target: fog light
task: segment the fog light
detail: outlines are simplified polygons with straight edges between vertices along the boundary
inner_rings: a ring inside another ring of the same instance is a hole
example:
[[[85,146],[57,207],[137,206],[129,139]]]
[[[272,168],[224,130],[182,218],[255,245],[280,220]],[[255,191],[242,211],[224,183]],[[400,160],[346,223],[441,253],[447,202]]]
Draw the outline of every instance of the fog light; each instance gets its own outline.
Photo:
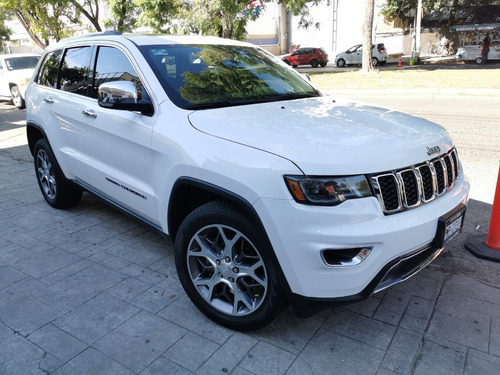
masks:
[[[336,267],[355,266],[359,264],[365,260],[372,250],[372,247],[361,247],[363,248],[341,249],[328,249],[322,250],[321,255],[323,260],[325,264],[332,267]]]

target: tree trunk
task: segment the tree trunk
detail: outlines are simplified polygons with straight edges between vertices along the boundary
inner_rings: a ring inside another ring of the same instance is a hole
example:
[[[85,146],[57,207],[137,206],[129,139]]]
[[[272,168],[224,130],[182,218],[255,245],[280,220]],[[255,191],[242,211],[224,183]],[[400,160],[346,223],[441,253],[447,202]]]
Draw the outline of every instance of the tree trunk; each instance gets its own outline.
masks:
[[[47,43],[42,42],[32,31],[29,24],[20,11],[16,10],[15,9],[15,14],[18,19],[30,37],[41,49],[45,49],[47,45]]]
[[[363,35],[363,45],[362,68],[361,72],[365,73],[369,73],[374,71],[372,60],[372,39],[373,41],[372,32],[373,28],[374,8],[374,0],[366,0],[365,11],[365,17],[364,22],[362,27]]]

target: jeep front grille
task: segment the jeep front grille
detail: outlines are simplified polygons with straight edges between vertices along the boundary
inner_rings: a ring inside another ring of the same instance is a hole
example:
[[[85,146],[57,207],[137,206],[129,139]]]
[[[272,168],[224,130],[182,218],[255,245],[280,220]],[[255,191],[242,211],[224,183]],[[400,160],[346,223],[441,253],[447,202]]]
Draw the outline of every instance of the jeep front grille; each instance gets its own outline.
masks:
[[[452,149],[451,151],[434,159],[428,161],[424,163],[393,171],[370,176],[377,197],[382,206],[383,210],[385,214],[392,214],[414,208],[431,201],[442,195],[452,188],[460,175],[460,165],[456,149]]]

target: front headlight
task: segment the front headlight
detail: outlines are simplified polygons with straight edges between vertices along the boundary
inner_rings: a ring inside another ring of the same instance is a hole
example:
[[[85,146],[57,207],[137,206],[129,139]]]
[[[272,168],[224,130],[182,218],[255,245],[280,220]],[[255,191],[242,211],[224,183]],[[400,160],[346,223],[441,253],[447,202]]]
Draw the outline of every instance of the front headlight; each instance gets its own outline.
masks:
[[[365,197],[373,195],[369,184],[365,176],[360,175],[356,176],[324,177],[292,176],[284,176],[286,184],[290,192],[296,201],[303,204],[324,205],[337,205],[348,199],[353,199]]]

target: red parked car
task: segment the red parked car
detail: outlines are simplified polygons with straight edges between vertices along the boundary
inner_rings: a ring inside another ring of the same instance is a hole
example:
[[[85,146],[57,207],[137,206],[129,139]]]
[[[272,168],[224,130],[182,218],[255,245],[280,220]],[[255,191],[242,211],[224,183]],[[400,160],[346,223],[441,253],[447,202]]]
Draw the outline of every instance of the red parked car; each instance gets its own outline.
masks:
[[[328,61],[328,55],[323,48],[316,48],[304,47],[298,49],[291,54],[286,55],[281,59],[290,66],[296,67],[299,65],[310,65],[315,68],[319,66],[323,67],[327,65]]]

